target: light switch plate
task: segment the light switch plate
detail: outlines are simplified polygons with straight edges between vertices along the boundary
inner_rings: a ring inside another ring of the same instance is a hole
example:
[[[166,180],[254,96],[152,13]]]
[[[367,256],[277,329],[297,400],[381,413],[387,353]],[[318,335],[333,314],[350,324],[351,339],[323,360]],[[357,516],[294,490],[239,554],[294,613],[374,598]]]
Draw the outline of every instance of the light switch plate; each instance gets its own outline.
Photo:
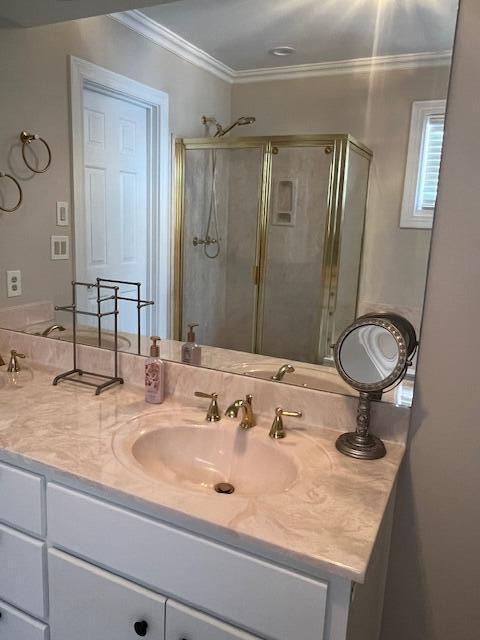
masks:
[[[21,270],[9,270],[6,272],[7,276],[7,297],[14,297],[22,295]]]
[[[56,222],[57,226],[69,226],[69,202],[62,202],[58,201],[56,204]]]
[[[51,236],[51,260],[65,260],[69,259],[70,255],[70,238],[67,236]]]

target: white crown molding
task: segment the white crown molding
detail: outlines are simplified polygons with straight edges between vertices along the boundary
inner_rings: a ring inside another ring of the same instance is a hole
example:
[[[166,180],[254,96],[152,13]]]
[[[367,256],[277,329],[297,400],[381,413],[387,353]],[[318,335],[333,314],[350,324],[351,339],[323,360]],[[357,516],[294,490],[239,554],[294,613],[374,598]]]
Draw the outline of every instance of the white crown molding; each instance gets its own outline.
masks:
[[[369,73],[377,71],[414,69],[424,67],[440,66],[450,64],[452,55],[450,51],[426,52],[419,53],[382,56],[374,56],[366,58],[351,59],[310,64],[285,66],[273,68],[264,68],[240,71],[234,71],[234,83],[244,83],[301,78],[358,73]]]
[[[148,17],[139,10],[132,10],[127,12],[110,14],[112,18],[185,60],[209,72],[229,83],[236,84],[312,77],[391,70],[403,70],[446,65],[450,64],[452,51],[428,52],[381,56],[318,63],[243,70],[235,70]]]
[[[147,16],[137,9],[124,12],[108,14],[114,19],[183,59],[211,73],[225,81],[232,83],[234,78],[232,69],[207,53],[158,23]]]

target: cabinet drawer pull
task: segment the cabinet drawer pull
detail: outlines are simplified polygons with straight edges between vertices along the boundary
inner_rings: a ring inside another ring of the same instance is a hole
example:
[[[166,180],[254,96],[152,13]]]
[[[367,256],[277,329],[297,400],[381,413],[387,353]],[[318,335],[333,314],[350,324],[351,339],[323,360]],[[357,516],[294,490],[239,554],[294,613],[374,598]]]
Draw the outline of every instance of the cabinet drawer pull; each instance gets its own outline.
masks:
[[[134,625],[134,629],[137,635],[143,637],[147,635],[148,628],[148,624],[146,621],[142,620],[143,621],[136,621]]]

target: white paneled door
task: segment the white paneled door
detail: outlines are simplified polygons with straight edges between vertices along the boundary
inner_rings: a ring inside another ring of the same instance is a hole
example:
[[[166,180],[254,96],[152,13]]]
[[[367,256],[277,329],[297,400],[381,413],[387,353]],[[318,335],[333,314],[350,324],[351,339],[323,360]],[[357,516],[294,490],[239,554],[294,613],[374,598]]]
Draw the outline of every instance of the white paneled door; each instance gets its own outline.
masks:
[[[148,113],[145,106],[86,86],[83,91],[83,120],[84,142],[83,154],[84,172],[84,210],[76,212],[77,253],[76,258],[76,278],[81,281],[94,282],[97,277],[118,280],[142,282],[142,298],[150,298],[152,294],[148,274],[149,246],[147,234],[150,227],[148,195]],[[134,303],[120,302],[119,330],[135,334],[137,325],[136,307]],[[91,288],[78,303],[87,305],[89,311],[97,311],[96,290]],[[136,288],[122,285],[120,291],[121,296],[136,297]],[[148,308],[142,311],[144,333],[149,329]],[[113,320],[111,316],[101,322],[105,328],[113,328]],[[107,303],[101,308],[111,310]]]

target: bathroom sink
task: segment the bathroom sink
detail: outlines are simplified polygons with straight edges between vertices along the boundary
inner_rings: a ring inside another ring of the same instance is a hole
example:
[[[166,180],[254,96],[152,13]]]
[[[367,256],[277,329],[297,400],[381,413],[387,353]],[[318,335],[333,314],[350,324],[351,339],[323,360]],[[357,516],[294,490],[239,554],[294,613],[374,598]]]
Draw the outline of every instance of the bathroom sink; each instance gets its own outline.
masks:
[[[96,328],[85,327],[77,328],[77,343],[89,346],[98,346],[98,334]],[[73,333],[70,327],[62,331],[56,329],[49,333],[48,337],[62,341],[73,342]],[[104,330],[102,333],[102,347],[108,349],[114,349],[114,334],[110,331]],[[24,332],[38,336],[42,336],[44,331],[49,326],[45,323],[40,323],[26,328]],[[131,341],[120,333],[118,336],[118,349],[122,351],[128,350],[131,346]]]
[[[339,393],[351,392],[347,385],[340,380],[335,380],[335,375],[327,374],[327,375],[294,371],[294,373],[286,374],[282,382],[295,385]],[[261,369],[252,371],[247,374],[264,379],[271,379],[277,370],[263,370]]]
[[[163,427],[137,432],[136,436],[126,440],[121,446],[113,446],[118,458],[127,463],[129,459],[148,476],[175,486],[213,491],[218,483],[231,483],[236,494],[248,496],[286,492],[294,483],[298,474],[297,466],[291,457],[282,449],[282,445],[266,437],[265,431],[258,432],[241,430],[230,425],[210,425]]]
[[[351,394],[352,390],[338,375],[335,369],[324,367],[318,367],[318,369],[312,369],[295,365],[295,372],[286,374],[281,382],[294,385],[326,391],[344,394]],[[263,379],[270,380],[277,372],[279,368],[279,364],[262,363],[258,365],[240,365],[230,369],[234,372],[241,372],[246,375]]]
[[[84,345],[91,346],[98,346],[98,335],[95,329],[81,329],[77,331],[77,342]],[[108,349],[114,349],[114,336],[109,332],[102,332],[102,347]],[[118,350],[126,350],[132,345],[129,339],[119,334],[118,337]],[[73,341],[73,333],[68,330],[63,332],[59,332],[57,335],[53,336],[60,340],[71,342]]]

